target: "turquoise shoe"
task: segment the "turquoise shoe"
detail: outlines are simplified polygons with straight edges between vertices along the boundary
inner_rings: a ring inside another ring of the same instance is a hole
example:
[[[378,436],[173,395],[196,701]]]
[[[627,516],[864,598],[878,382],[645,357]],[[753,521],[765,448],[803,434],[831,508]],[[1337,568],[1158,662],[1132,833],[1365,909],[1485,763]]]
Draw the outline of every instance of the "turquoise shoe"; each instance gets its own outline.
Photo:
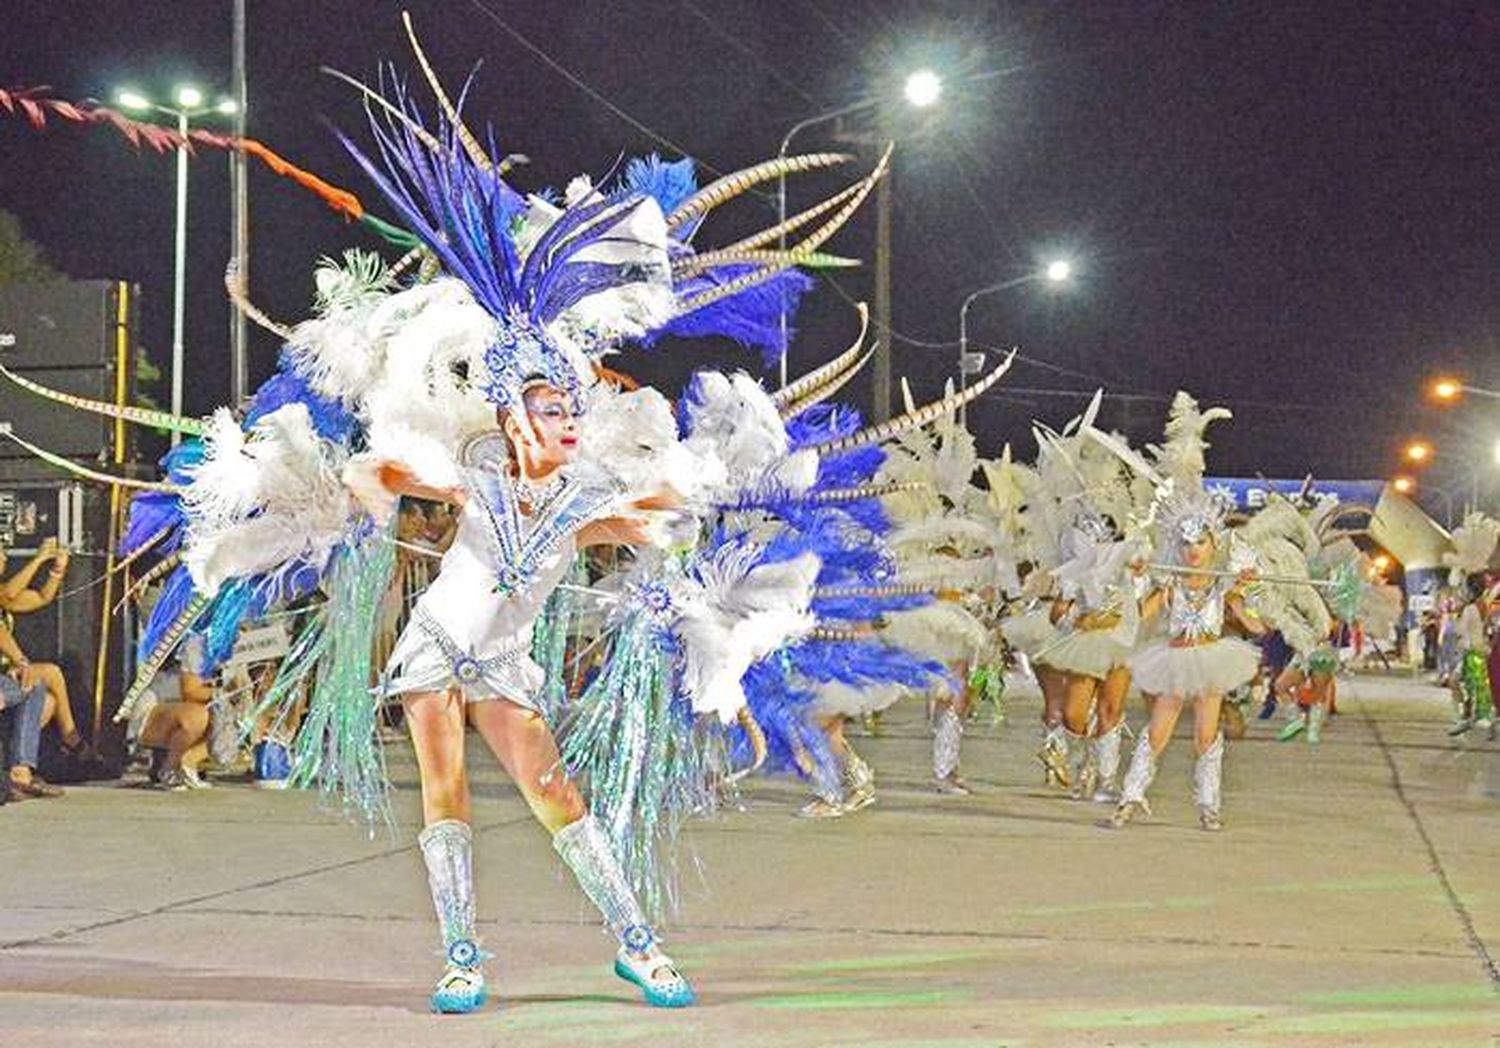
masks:
[[[647,956],[637,954],[622,946],[615,960],[614,971],[618,977],[639,987],[647,1005],[660,1008],[682,1008],[696,1004],[696,997],[689,983],[676,969],[669,957],[659,951]]]
[[[480,964],[488,955],[469,939],[456,941],[448,950],[448,967],[436,985],[430,997],[430,1007],[435,1014],[464,1014],[479,1010],[487,1001],[487,985]]]

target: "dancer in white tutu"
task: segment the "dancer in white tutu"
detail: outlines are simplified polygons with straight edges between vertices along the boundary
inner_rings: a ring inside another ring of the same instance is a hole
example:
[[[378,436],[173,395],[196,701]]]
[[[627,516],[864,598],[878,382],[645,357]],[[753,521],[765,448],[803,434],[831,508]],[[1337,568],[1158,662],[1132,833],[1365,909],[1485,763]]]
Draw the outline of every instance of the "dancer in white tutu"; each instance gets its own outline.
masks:
[[[1227,558],[1232,575],[1221,573],[1230,542],[1224,524],[1226,508],[1216,497],[1198,491],[1184,499],[1169,499],[1163,510],[1179,563],[1185,572],[1172,575],[1142,603],[1142,620],[1165,614],[1166,637],[1140,650],[1128,663],[1140,690],[1156,697],[1148,726],[1139,738],[1118,804],[1108,824],[1121,829],[1139,813],[1150,811],[1146,795],[1185,703],[1193,705],[1196,758],[1193,781],[1201,828],[1212,831],[1222,828],[1221,798],[1224,740],[1220,728],[1220,709],[1225,694],[1254,678],[1260,660],[1257,646],[1223,633],[1230,618],[1253,634],[1263,630],[1260,620],[1245,607],[1245,589],[1255,578],[1253,564],[1241,560],[1237,549]]]
[[[1139,618],[1137,585],[1128,564],[1145,553],[1146,544],[1137,538],[1123,538],[1106,518],[1093,514],[1078,518],[1066,543],[1071,556],[1056,572],[1064,595],[1054,641],[1039,655],[1051,667],[1065,675],[1063,713],[1069,759],[1067,774],[1074,798],[1115,802],[1125,699],[1131,684],[1130,658],[1136,647]]]

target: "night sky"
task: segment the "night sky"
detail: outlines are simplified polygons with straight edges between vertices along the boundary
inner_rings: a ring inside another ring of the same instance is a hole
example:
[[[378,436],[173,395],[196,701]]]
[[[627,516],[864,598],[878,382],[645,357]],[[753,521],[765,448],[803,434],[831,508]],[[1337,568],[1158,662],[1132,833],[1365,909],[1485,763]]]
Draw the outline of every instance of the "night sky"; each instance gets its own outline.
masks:
[[[1077,397],[1014,390],[1109,390],[1136,396],[1110,402],[1104,420],[1139,440],[1158,436],[1167,394],[1179,386],[1237,411],[1218,432],[1210,466],[1220,472],[1367,477],[1391,475],[1404,437],[1420,432],[1439,443],[1438,480],[1464,484],[1475,467],[1493,479],[1494,412],[1473,403],[1445,416],[1421,405],[1419,384],[1439,370],[1457,370],[1477,385],[1500,386],[1500,75],[1500,7],[1492,2],[1240,2],[894,3],[769,0],[483,0],[250,0],[250,135],[362,196],[376,213],[391,216],[331,136],[330,124],[361,135],[364,115],[352,91],[318,71],[325,64],[371,80],[385,59],[416,75],[397,16],[407,6],[437,67],[454,88],[477,63],[469,122],[492,122],[503,149],[533,157],[515,180],[522,189],[562,184],[577,171],[605,175],[621,154],[676,150],[611,112],[505,31],[496,15],[643,127],[720,171],[770,157],[793,122],[881,91],[895,91],[908,68],[929,63],[956,80],[932,115],[900,129],[894,174],[896,371],[929,395],[955,370],[959,303],[970,290],[1023,274],[1057,254],[1073,257],[1081,279],[1066,292],[1031,283],[980,301],[970,314],[976,341],[1019,345],[1029,359],[969,416],[986,454],[1010,439],[1029,458],[1031,417],[1059,425],[1082,404]],[[0,122],[0,201],[69,276],[139,280],[147,295],[142,334],[158,363],[169,357],[173,164],[106,133],[62,126],[42,135],[11,118]],[[0,86],[51,84],[61,98],[108,97],[122,84],[163,96],[178,80],[229,87],[230,3],[7,0],[0,35]],[[298,189],[252,165],[252,298],[276,318],[300,320],[310,303],[312,263],[349,245],[378,246]],[[228,396],[227,315],[220,279],[229,252],[227,160],[207,153],[193,167],[188,409],[204,412]],[[871,296],[868,267],[815,292],[802,317],[793,371],[842,349],[855,329],[847,300]],[[672,389],[697,362],[758,366],[750,352],[679,345],[623,357],[622,367]],[[702,236],[719,243],[775,217],[764,197],[717,218]],[[869,259],[875,218],[871,206],[830,246]],[[843,183],[822,177],[793,182],[794,208]],[[275,341],[254,328],[253,378],[274,366]],[[836,148],[832,124],[799,135],[799,149]]]

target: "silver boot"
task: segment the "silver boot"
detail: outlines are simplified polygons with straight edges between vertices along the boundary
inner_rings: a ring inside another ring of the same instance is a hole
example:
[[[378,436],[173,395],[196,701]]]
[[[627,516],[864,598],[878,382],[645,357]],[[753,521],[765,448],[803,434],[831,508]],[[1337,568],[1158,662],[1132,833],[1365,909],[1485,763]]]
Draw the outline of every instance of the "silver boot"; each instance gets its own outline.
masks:
[[[1044,769],[1044,780],[1046,784],[1064,790],[1070,789],[1071,784],[1066,753],[1066,731],[1060,724],[1049,728],[1046,732],[1041,749],[1037,753],[1037,757]]]
[[[659,1007],[684,1007],[696,1001],[691,987],[660,948],[637,897],[616,856],[607,834],[592,815],[587,815],[556,832],[553,838],[554,848],[574,874],[582,890],[600,912],[606,924],[620,944],[615,963],[616,975],[638,986],[648,1004]]]
[[[424,828],[418,839],[426,867],[434,906],[440,925],[447,970],[434,989],[430,1001],[433,1012],[462,1013],[474,1011],[486,1002],[487,990],[481,965],[487,956],[477,944],[475,902],[472,871],[472,835],[469,825],[457,820],[442,820]]]
[[[843,761],[841,783],[843,790],[843,800],[846,812],[850,813],[858,811],[874,803],[876,798],[874,773],[868,763],[863,760],[846,740],[845,756]]]
[[[1086,734],[1077,734],[1065,729],[1065,748],[1068,773],[1071,784],[1070,792],[1073,799],[1085,799],[1092,795],[1097,779],[1097,770],[1093,760],[1092,748]]]
[[[937,706],[933,719],[933,745],[932,756],[934,781],[939,792],[956,795],[966,795],[970,792],[958,774],[964,723],[951,703],[942,703]]]
[[[1224,739],[1221,733],[1206,751],[1197,758],[1193,771],[1195,800],[1199,811],[1200,825],[1204,830],[1216,831],[1222,828],[1221,810],[1222,770],[1224,747]]]
[[[1092,797],[1095,802],[1112,803],[1118,800],[1119,792],[1118,782],[1123,726],[1122,721],[1107,733],[1092,739],[1093,760],[1097,779]]]
[[[1116,809],[1107,822],[1111,828],[1122,828],[1138,814],[1150,814],[1146,794],[1154,779],[1157,768],[1157,756],[1151,748],[1149,731],[1143,731],[1138,737],[1130,766],[1125,776],[1120,798]]]

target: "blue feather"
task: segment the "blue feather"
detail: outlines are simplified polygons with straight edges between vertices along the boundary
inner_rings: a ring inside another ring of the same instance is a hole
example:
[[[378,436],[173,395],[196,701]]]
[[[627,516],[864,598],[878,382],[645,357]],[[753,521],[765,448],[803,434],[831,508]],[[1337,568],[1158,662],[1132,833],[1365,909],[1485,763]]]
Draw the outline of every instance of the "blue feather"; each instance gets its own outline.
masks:
[[[664,214],[669,213],[698,189],[693,160],[664,161],[658,154],[653,153],[645,157],[632,158],[626,164],[623,176],[620,181],[619,191],[642,194],[653,198]]]
[[[144,662],[188,606],[195,593],[193,581],[186,566],[179,566],[169,574],[137,642],[137,662]]]
[[[283,350],[278,371],[263,383],[255,393],[245,417],[244,424],[247,430],[262,418],[289,404],[300,403],[307,408],[314,430],[323,439],[342,444],[350,441],[358,424],[355,416],[338,401],[321,395],[314,391],[305,377],[295,369],[294,360]]]
[[[792,323],[800,297],[814,285],[812,279],[796,269],[788,269],[755,286],[677,317],[647,335],[645,342],[649,347],[666,334],[686,338],[722,337],[761,351],[763,364],[767,369],[779,361],[795,331]],[[718,267],[682,282],[675,290],[680,301],[728,283],[759,268],[753,265],[737,264]],[[784,338],[780,322],[784,309],[788,318],[788,327]]]
[[[878,446],[864,446],[835,455],[825,456],[820,459],[818,474],[813,490],[836,489],[854,487],[871,482],[885,461],[885,451]]]
[[[858,409],[839,403],[820,402],[807,408],[786,422],[785,426],[791,449],[795,450],[852,435],[863,426],[863,419]]]

